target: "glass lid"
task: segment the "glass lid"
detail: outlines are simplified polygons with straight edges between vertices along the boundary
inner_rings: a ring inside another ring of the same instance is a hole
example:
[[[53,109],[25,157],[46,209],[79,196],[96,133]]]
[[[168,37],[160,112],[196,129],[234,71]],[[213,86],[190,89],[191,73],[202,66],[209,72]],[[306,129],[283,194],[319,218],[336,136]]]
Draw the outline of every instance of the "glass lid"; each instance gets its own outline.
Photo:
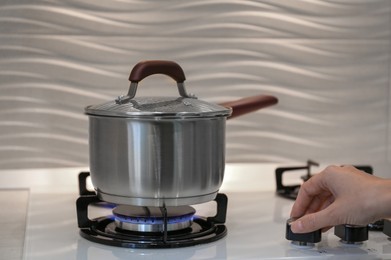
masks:
[[[122,117],[135,117],[139,118],[150,117],[170,118],[199,117],[227,117],[231,115],[233,109],[219,105],[200,100],[193,95],[187,93],[184,84],[185,76],[181,67],[177,63],[170,61],[152,60],[138,63],[132,70],[129,79],[131,82],[127,96],[120,96],[116,99],[102,104],[86,106],[85,110],[86,114],[91,115]],[[179,97],[139,97],[135,98],[135,96],[139,82],[146,77],[154,74],[164,74],[174,79],[177,83],[179,93]]]

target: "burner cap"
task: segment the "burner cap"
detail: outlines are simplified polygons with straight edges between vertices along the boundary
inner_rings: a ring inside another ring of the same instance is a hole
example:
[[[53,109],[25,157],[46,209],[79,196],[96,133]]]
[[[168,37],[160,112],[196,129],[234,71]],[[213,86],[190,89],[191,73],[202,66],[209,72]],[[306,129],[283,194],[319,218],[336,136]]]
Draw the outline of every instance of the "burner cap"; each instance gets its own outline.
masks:
[[[120,205],[113,209],[113,213],[116,227],[124,230],[144,232],[160,232],[164,231],[164,209],[166,209],[167,223],[167,231],[174,231],[187,228],[191,226],[193,217],[195,213],[195,209],[189,206],[167,207],[166,208],[154,207],[145,207],[126,205]]]

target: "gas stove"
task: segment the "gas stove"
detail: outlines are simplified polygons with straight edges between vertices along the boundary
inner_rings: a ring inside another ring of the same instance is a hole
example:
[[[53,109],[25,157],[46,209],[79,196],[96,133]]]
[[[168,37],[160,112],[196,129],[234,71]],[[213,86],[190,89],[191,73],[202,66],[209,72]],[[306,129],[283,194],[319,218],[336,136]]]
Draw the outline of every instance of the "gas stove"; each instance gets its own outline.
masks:
[[[194,207],[188,205],[182,206],[157,207],[126,205],[119,205],[102,202],[95,193],[87,189],[87,182],[88,172],[81,172],[79,175],[79,190],[80,196],[77,201],[77,218],[81,236],[90,241],[107,245],[129,248],[175,248],[198,245],[213,242],[224,237],[227,232],[225,225],[227,206],[227,195],[219,193],[214,200],[217,206],[217,211],[215,215],[207,218],[195,215],[196,211]],[[88,214],[89,206],[98,207],[103,207],[112,209],[108,215],[93,219],[89,219]]]
[[[22,259],[144,259],[290,259],[391,259],[391,242],[388,235],[380,231],[368,231],[368,239],[359,243],[344,243],[333,229],[321,234],[320,242],[304,244],[294,243],[286,239],[287,222],[293,201],[277,194],[275,172],[282,165],[270,164],[227,164],[224,180],[220,193],[227,197],[225,221],[216,221],[215,217],[220,216],[219,209],[222,203],[215,200],[203,204],[186,206],[177,212],[167,207],[167,212],[154,209],[120,206],[100,201],[93,194],[81,195],[78,187],[78,176],[80,172],[89,170],[76,168],[9,171],[0,171],[0,192],[2,192],[0,206],[5,207],[18,215],[2,214],[2,221],[9,224],[3,226],[2,232],[8,236],[8,240],[0,239],[0,253],[4,259],[9,259],[18,251]],[[106,218],[109,223],[108,231],[124,233],[145,232],[152,237],[159,233],[158,240],[168,242],[172,233],[181,234],[193,229],[192,225],[198,226],[198,218],[208,222],[208,217],[219,228],[225,227],[225,234],[211,241],[194,245],[176,246],[162,246],[166,248],[152,248],[132,246],[121,247],[116,245],[98,243],[80,234],[91,231],[90,227],[78,227],[85,221],[99,222],[101,218]],[[87,204],[78,205],[87,211],[79,221],[75,203],[84,195],[92,199]],[[145,221],[140,225],[133,225],[138,221]],[[150,226],[152,221],[150,216],[157,222]],[[183,223],[175,225],[178,220]],[[168,235],[164,239],[165,230]],[[13,239],[13,244],[8,243]]]

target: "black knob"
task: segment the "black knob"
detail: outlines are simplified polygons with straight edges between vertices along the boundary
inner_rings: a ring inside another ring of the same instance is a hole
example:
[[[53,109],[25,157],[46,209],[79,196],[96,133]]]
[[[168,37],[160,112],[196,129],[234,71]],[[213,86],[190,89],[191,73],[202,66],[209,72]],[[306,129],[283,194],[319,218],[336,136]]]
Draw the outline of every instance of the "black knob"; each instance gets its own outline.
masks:
[[[306,245],[320,242],[321,240],[321,230],[313,231],[315,232],[303,233],[293,233],[291,230],[291,223],[296,219],[292,219],[292,218],[287,220],[286,227],[286,239],[292,241],[292,243],[300,245]]]
[[[384,219],[384,222],[383,233],[390,237],[391,237],[391,220],[387,219]]]
[[[341,239],[342,242],[350,244],[361,243],[364,241],[368,240],[368,226],[349,225],[346,224],[342,225],[335,226],[334,230],[334,234]]]
[[[369,231],[383,231],[384,227],[384,219],[382,219],[377,221],[376,221],[369,224],[368,223],[368,227]]]

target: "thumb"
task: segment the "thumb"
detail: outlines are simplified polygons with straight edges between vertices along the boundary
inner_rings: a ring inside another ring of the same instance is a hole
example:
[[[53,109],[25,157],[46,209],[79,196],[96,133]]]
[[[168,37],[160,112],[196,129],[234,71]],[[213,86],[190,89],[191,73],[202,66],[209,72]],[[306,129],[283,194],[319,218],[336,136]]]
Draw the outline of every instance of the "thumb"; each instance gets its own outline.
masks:
[[[291,228],[292,232],[297,233],[307,233],[311,232],[327,227],[333,226],[333,223],[331,223],[329,215],[327,213],[328,211],[329,210],[325,209],[318,212],[308,214],[298,219],[291,223]]]

